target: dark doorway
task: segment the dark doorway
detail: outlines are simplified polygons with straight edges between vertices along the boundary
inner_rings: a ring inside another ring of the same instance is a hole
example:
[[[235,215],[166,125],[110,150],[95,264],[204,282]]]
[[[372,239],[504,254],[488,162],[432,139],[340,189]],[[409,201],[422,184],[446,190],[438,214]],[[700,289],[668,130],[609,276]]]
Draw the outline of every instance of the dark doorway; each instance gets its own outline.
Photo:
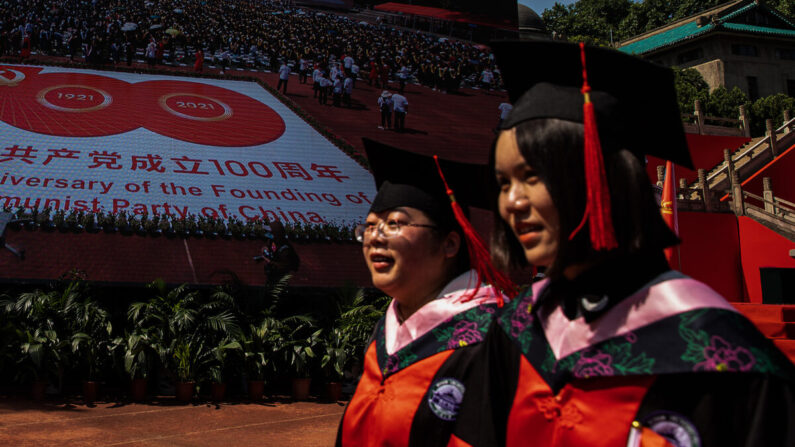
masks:
[[[762,291],[763,304],[795,304],[795,268],[760,268],[760,272]]]

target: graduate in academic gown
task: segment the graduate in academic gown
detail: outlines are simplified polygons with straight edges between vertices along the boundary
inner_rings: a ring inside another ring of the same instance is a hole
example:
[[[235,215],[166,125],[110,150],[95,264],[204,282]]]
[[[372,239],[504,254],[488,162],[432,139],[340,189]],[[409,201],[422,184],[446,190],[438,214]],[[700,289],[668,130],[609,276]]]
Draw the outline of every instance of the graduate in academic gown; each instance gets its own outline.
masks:
[[[538,282],[507,305],[484,342],[489,368],[482,373],[482,396],[467,395],[458,423],[471,428],[459,436],[470,445],[547,446],[795,446],[795,369],[790,361],[743,316],[708,286],[669,268],[662,250],[678,243],[677,237],[664,225],[643,165],[646,153],[692,168],[677,105],[671,70],[615,51],[559,42],[503,42],[493,47],[514,107],[501,126],[492,160],[496,176],[497,219],[492,248],[496,260],[544,267],[548,278]],[[529,72],[521,64],[528,60],[544,61]]]
[[[486,166],[469,165],[440,160],[438,167],[433,158],[400,150],[369,140],[364,140],[368,158],[378,190],[365,221],[356,231],[374,286],[393,298],[384,318],[378,323],[366,351],[362,377],[341,421],[337,442],[339,446],[446,446],[455,441],[458,408],[465,396],[482,384],[469,380],[480,366],[473,362],[481,341],[505,298],[501,291],[511,292],[513,284],[491,267],[488,253],[462,212],[467,205],[486,207],[486,198],[482,189],[487,171]],[[456,204],[444,178],[455,193]]]

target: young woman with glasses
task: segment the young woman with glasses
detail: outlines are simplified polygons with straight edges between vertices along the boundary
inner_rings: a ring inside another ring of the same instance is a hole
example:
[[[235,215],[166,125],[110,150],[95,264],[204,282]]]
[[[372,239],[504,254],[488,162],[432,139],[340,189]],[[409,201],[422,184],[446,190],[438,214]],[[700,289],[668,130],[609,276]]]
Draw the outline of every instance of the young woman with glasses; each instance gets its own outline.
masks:
[[[343,417],[338,435],[338,446],[402,445],[448,445],[456,440],[458,410],[467,396],[467,390],[480,386],[475,379],[482,368],[472,361],[488,327],[504,299],[501,290],[512,290],[510,282],[492,268],[471,227],[462,214],[454,212],[448,192],[434,159],[365,140],[365,145],[378,190],[366,219],[356,230],[374,286],[393,298],[384,318],[377,324],[365,356],[363,375]],[[454,207],[485,204],[481,191],[470,185],[481,185],[486,172],[485,167],[441,161],[439,165],[459,201]]]

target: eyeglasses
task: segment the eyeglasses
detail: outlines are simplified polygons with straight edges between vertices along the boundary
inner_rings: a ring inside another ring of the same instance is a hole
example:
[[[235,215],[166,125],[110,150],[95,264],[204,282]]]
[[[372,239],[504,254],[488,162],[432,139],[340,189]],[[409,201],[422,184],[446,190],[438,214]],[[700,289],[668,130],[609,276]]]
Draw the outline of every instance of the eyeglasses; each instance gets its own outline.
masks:
[[[358,242],[364,242],[372,237],[375,232],[379,233],[385,238],[390,238],[395,237],[401,234],[402,228],[407,227],[420,227],[436,229],[438,228],[433,225],[424,224],[402,223],[395,220],[391,220],[387,221],[382,221],[377,224],[359,224],[355,229],[355,237]]]

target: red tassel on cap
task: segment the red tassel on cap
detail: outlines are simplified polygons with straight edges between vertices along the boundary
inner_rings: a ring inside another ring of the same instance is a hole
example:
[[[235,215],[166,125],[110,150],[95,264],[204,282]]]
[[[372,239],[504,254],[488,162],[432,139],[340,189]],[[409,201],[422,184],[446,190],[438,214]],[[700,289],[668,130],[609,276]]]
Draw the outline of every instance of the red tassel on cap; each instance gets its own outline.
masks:
[[[472,226],[454,196],[453,191],[449,186],[442,171],[437,155],[433,155],[440,176],[445,186],[446,192],[451,201],[451,206],[457,221],[463,230],[472,268],[477,272],[478,278],[476,287],[473,291],[464,301],[468,301],[474,298],[483,282],[490,284],[511,298],[517,294],[515,284],[505,275],[492,265],[489,252],[480,236]],[[505,304],[502,295],[498,293],[497,300],[499,308]]]
[[[586,207],[582,221],[569,237],[571,241],[582,228],[587,220],[589,224],[591,243],[595,250],[610,250],[618,247],[612,220],[609,189],[604,166],[603,155],[599,138],[594,108],[590,98],[591,87],[588,83],[585,54],[585,44],[581,42],[580,49],[583,74],[583,85],[581,90],[584,97],[584,162],[587,197]]]

